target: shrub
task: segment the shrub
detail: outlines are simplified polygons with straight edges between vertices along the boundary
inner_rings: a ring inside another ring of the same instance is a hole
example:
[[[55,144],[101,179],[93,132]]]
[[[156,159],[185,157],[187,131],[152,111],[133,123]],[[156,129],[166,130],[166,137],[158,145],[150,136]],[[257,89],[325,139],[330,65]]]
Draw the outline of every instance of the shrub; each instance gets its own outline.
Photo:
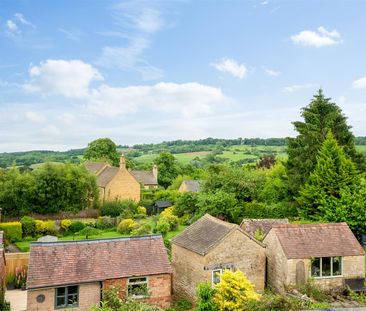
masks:
[[[22,224],[19,222],[8,222],[4,223],[0,223],[0,230],[4,231],[4,234],[6,241],[11,243],[14,242],[21,241],[22,239]]]
[[[34,236],[35,234],[35,220],[31,217],[27,216],[23,216],[20,221],[22,225],[23,236]]]
[[[171,207],[167,208],[163,211],[160,213],[159,220],[165,221],[169,224],[169,228],[168,231],[172,231],[177,230],[177,229],[179,225],[179,221],[178,217],[173,215],[174,209],[174,207]]]
[[[117,228],[117,231],[121,234],[129,234],[135,229],[137,229],[138,225],[133,219],[123,219],[119,224]]]
[[[52,235],[56,235],[58,233],[58,229],[55,223],[56,222],[52,220],[48,220],[44,222],[45,226],[45,233]]]
[[[64,231],[68,231],[72,223],[72,221],[68,219],[65,219],[61,220],[61,227]]]
[[[76,233],[84,229],[85,225],[83,222],[79,221],[73,221],[69,227],[69,229],[72,233]]]
[[[133,217],[133,215],[137,213],[137,205],[134,201],[128,200],[123,200],[121,201],[117,201],[105,202],[101,210],[102,217],[103,216],[107,216],[116,217],[120,215],[125,218],[129,218]]]
[[[137,209],[137,214],[142,215],[146,215],[147,211],[147,209],[143,206],[138,206]]]
[[[213,299],[215,291],[208,283],[202,283],[197,286],[196,294],[197,298],[197,303],[195,309],[195,311],[214,311],[218,310],[215,303],[214,304]]]
[[[88,226],[81,230],[82,231],[77,232],[78,235],[83,236],[87,239],[91,236],[101,235],[101,231],[92,227]]]
[[[300,285],[298,289],[300,293],[304,294],[318,302],[324,302],[329,301],[329,297],[326,291],[322,290],[319,286],[316,285],[313,280],[308,280],[304,285],[301,286]]]
[[[135,236],[146,235],[151,233],[151,226],[149,224],[145,224],[141,226],[136,229],[135,228],[132,232],[132,235]]]
[[[113,228],[115,225],[115,219],[114,219],[109,216],[101,216],[100,218],[99,216],[95,223],[95,227],[98,229],[104,229]]]
[[[222,273],[220,282],[215,286],[215,293],[213,299],[217,306],[219,311],[229,310],[232,311],[240,311],[245,309],[245,305],[246,301],[251,300],[259,300],[260,295],[256,293],[254,289],[254,285],[250,282],[242,271],[238,270],[234,272],[226,270]]]
[[[170,225],[167,219],[163,218],[157,222],[154,232],[160,233],[164,236],[165,235],[169,232],[170,228]]]
[[[35,230],[37,234],[43,234],[45,232],[46,226],[44,222],[45,221],[39,220],[35,220]]]

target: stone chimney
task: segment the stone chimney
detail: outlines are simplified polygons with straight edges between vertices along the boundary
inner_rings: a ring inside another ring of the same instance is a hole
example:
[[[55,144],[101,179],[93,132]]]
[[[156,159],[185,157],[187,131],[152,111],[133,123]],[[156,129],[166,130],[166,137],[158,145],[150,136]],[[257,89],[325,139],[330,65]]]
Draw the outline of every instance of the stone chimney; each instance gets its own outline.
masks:
[[[158,179],[158,169],[157,165],[154,164],[153,167],[152,171],[153,175],[156,180]]]
[[[120,157],[120,161],[119,165],[120,163],[120,168],[121,170],[126,169],[126,163],[124,154],[122,153]]]

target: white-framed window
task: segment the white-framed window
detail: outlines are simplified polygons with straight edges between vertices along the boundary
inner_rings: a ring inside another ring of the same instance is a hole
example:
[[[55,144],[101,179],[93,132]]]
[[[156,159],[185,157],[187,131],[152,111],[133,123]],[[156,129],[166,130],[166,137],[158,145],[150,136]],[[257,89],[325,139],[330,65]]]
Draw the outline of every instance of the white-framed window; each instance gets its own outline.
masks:
[[[343,262],[342,257],[338,256],[336,257],[316,257],[311,260],[311,276],[315,278],[334,277],[342,276],[343,272]]]
[[[143,298],[147,296],[148,296],[148,281],[147,277],[132,277],[134,278],[129,278],[127,284],[127,293],[128,297],[135,298]]]
[[[215,269],[213,270],[212,271],[212,286],[213,286],[219,283],[221,278],[221,274],[223,273],[223,269]]]

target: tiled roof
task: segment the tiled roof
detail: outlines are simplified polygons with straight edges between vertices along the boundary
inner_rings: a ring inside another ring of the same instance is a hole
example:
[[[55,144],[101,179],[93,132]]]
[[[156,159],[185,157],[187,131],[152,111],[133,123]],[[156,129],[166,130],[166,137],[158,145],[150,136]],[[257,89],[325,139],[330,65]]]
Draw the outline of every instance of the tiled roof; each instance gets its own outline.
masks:
[[[252,235],[254,235],[257,230],[261,230],[264,234],[266,236],[272,227],[272,226],[282,224],[287,224],[289,223],[288,219],[243,219],[240,225],[241,229],[242,229]]]
[[[202,181],[194,180],[185,180],[181,183],[184,183],[186,187],[187,191],[194,192],[199,192]]]
[[[107,165],[107,163],[101,162],[91,162],[87,161],[89,162],[85,162],[85,164],[84,164],[87,170],[95,174],[97,174],[101,169]]]
[[[156,201],[152,204],[155,206],[159,208],[167,208],[172,206],[172,203],[170,201],[166,201],[162,200],[160,201]]]
[[[206,255],[210,249],[216,245],[220,241],[228,234],[233,230],[238,229],[240,230],[251,239],[262,246],[262,243],[258,242],[247,233],[240,229],[238,225],[226,222],[218,219],[206,213],[204,216],[188,227],[181,233],[176,236],[172,239],[172,243],[197,253],[201,255]]]
[[[97,183],[99,187],[106,187],[111,180],[116,176],[119,171],[119,168],[117,167],[105,167],[102,172],[97,175]]]
[[[140,170],[131,170],[130,173],[134,176],[137,181],[144,185],[158,185],[158,182],[156,176],[155,177],[152,171]]]
[[[335,223],[333,224],[305,224],[301,225],[295,224],[279,225],[275,225],[272,229],[278,238],[284,252],[288,259],[295,259],[315,257],[348,256],[364,256],[364,251],[359,243],[346,223]]]
[[[31,243],[27,285],[30,289],[35,288],[48,287],[60,285],[77,284],[125,277],[172,273],[171,267],[161,235],[153,235],[149,236],[75,241],[52,242],[46,243],[35,242]]]

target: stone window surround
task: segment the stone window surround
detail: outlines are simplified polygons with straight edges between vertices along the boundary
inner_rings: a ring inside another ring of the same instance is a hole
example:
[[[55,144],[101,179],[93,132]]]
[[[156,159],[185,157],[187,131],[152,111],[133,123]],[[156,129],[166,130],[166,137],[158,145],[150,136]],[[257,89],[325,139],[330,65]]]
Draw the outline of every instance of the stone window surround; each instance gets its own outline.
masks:
[[[341,256],[331,256],[329,257],[315,257],[310,259],[310,277],[316,279],[324,279],[335,278],[339,278],[343,277],[343,257]],[[312,274],[312,260],[315,258],[319,258],[320,260],[320,275],[322,274],[322,258],[330,258],[331,260],[331,275],[327,276],[315,276]],[[334,258],[337,257],[341,258],[341,271],[340,275],[333,275],[333,261],[332,259]]]
[[[55,309],[62,309],[71,308],[75,308],[79,307],[79,295],[80,297],[79,290],[79,285],[67,285],[65,286],[59,286],[54,288],[55,290],[55,299],[54,303]],[[76,295],[77,299],[77,303],[75,305],[57,306],[57,298],[60,297],[61,297],[61,295],[57,295],[57,291],[59,288],[63,288],[65,289],[65,293],[64,295],[66,304],[68,300],[68,288],[70,287],[77,287],[77,291]]]
[[[146,284],[147,292],[149,288],[149,280],[147,276],[140,276],[138,277],[129,277],[127,281],[126,288],[126,292],[128,297],[135,299],[143,299],[147,297],[147,295],[129,295],[129,289],[128,289],[130,285],[139,285]],[[143,279],[144,277],[145,281],[135,282],[131,282],[131,280],[139,279]]]

